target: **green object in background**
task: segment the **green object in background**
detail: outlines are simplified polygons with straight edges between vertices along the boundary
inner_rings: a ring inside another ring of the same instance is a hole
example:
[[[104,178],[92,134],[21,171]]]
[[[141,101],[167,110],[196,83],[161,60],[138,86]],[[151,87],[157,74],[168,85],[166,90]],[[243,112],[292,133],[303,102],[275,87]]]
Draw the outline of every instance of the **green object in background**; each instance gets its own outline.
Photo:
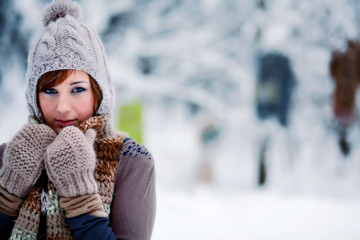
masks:
[[[127,104],[120,106],[120,114],[118,124],[118,129],[123,132],[127,133],[130,137],[134,139],[139,143],[143,143],[142,140],[142,126],[142,104],[139,102],[131,102]]]

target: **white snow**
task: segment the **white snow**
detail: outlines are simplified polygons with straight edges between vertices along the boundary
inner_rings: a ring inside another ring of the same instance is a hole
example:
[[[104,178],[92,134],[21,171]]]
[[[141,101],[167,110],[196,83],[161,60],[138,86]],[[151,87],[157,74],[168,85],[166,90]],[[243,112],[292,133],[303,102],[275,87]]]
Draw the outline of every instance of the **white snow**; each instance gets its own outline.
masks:
[[[259,190],[226,192],[202,186],[192,192],[170,191],[158,190],[158,203],[157,216],[153,236],[153,240],[172,239],[221,240],[221,239],[238,240],[286,240],[290,239],[299,240],[307,239],[318,240],[338,240],[342,239],[351,240],[359,239],[360,231],[358,225],[360,218],[360,205],[358,199],[327,198],[300,194],[286,194],[274,191],[269,191],[265,189]]]
[[[115,110],[128,101],[136,100],[144,103],[144,143],[154,156],[157,174],[158,192],[157,216],[153,236],[155,240],[175,239],[214,240],[253,240],[272,239],[351,240],[360,239],[360,132],[359,121],[350,129],[349,140],[352,145],[352,152],[346,158],[339,150],[336,134],[332,126],[332,94],[334,86],[328,70],[331,49],[343,49],[347,38],[353,39],[360,36],[358,13],[354,11],[355,0],[337,1],[321,0],[317,1],[279,0],[266,1],[266,10],[256,7],[258,1],[240,0],[182,0],[122,1],[108,0],[107,4],[92,1],[79,1],[84,7],[84,17],[87,22],[103,34],[112,15],[120,13],[121,24],[109,35],[102,35],[108,55],[110,73],[115,82],[117,93],[117,104]],[[279,125],[275,119],[260,121],[256,116],[254,101],[257,65],[256,56],[267,52],[278,52],[288,56],[296,78],[296,85],[292,100],[289,126],[285,128]],[[0,143],[9,141],[26,121],[27,113],[25,102],[25,74],[17,64],[8,64],[0,86]],[[25,8],[22,1],[16,0],[14,7],[23,17],[21,29],[29,35],[42,28],[39,11],[46,2],[33,0]],[[265,187],[259,188],[257,184],[259,145],[266,137],[270,138],[267,154],[267,181]],[[221,128],[218,140],[207,147],[201,145],[200,136],[201,130],[210,122]],[[155,58],[154,72],[146,76],[139,71],[138,63],[140,57]],[[207,183],[199,181],[199,172],[206,161],[211,167],[211,181]],[[201,110],[196,114],[191,114],[189,104],[199,106]],[[0,64],[5,62],[3,55]]]

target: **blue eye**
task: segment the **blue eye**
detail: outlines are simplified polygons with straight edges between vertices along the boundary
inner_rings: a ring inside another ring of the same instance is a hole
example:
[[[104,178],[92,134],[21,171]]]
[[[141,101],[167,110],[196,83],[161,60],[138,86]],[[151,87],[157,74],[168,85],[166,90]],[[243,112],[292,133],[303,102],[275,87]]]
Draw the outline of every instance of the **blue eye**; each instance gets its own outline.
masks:
[[[44,92],[46,94],[55,94],[58,92],[53,88],[48,88],[50,89],[45,89]]]
[[[75,93],[80,93],[84,91],[86,91],[86,89],[82,87],[76,87],[72,89],[72,92]]]

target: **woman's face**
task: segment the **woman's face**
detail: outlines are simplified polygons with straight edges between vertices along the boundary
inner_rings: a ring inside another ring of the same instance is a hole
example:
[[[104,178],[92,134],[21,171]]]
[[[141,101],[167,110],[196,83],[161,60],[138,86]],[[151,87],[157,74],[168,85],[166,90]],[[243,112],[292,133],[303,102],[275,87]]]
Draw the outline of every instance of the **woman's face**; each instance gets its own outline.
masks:
[[[46,123],[58,133],[65,127],[72,125],[77,126],[82,122],[93,116],[94,112],[95,97],[91,85],[89,75],[83,71],[77,70],[73,70],[63,82],[39,93],[38,97],[40,108]]]

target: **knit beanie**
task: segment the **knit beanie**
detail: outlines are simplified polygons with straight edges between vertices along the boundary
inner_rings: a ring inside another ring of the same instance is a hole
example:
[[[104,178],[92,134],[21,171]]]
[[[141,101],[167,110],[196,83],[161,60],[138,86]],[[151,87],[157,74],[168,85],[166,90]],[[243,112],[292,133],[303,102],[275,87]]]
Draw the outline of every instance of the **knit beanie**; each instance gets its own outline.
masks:
[[[43,13],[43,20],[44,28],[34,40],[29,51],[28,62],[28,66],[26,74],[26,79],[27,85],[26,96],[30,117],[33,117],[42,122],[43,118],[37,102],[37,85],[39,80],[42,75],[48,72],[58,70],[71,69],[82,70],[89,74],[96,82],[100,88],[102,95],[102,100],[96,112],[97,115],[109,114],[112,110],[114,102],[114,86],[112,81],[109,76],[104,48],[98,35],[93,29],[81,22],[82,16],[82,10],[79,4],[70,0],[56,0],[46,6]]]

